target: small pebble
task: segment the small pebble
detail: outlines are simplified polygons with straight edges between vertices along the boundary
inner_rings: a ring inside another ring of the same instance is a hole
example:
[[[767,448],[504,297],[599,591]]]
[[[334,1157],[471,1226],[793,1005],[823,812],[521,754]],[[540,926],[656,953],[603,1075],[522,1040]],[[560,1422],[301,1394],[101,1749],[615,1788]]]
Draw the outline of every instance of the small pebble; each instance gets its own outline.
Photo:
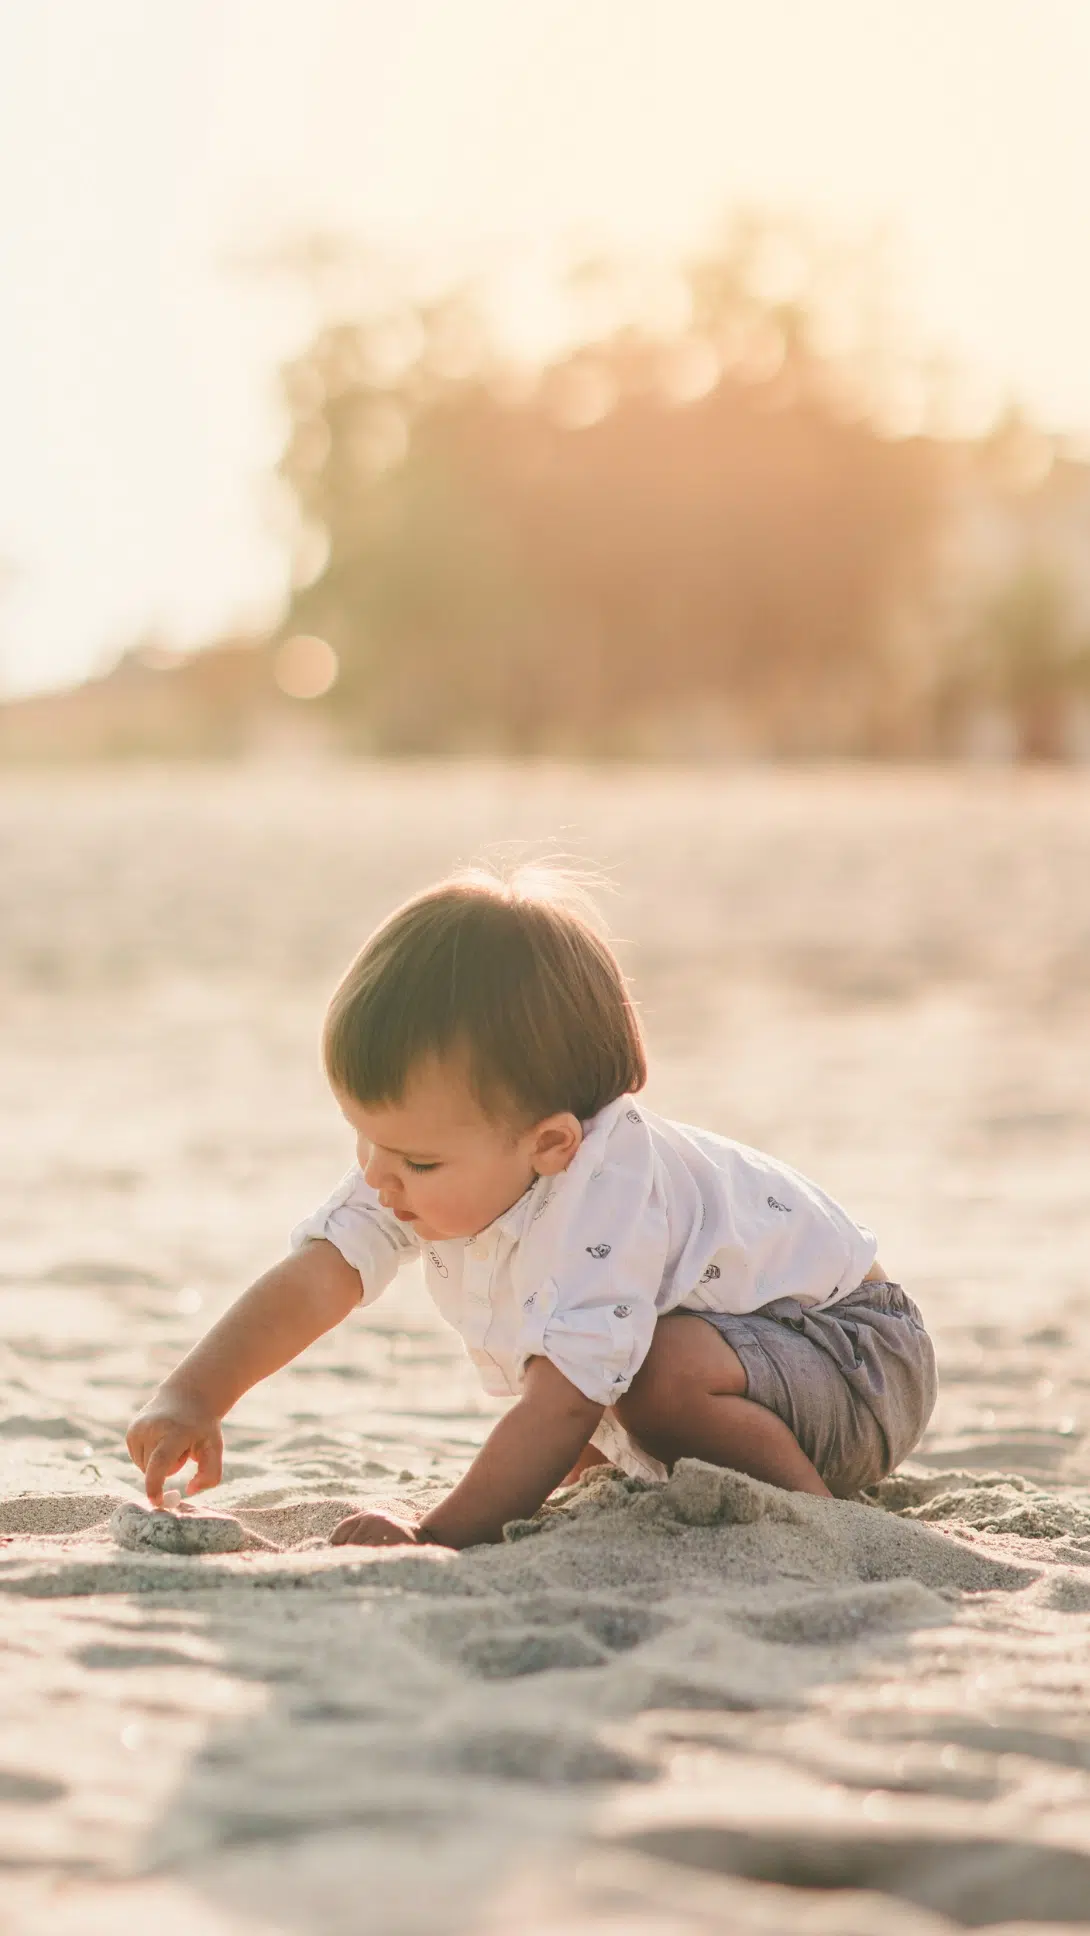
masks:
[[[176,1511],[182,1503],[182,1493],[176,1489],[165,1489],[163,1495],[163,1509],[167,1511]]]
[[[183,1555],[265,1550],[277,1550],[272,1542],[246,1528],[232,1516],[204,1511],[171,1512],[152,1509],[134,1502],[126,1502],[117,1509],[109,1523],[114,1540],[129,1550]]]

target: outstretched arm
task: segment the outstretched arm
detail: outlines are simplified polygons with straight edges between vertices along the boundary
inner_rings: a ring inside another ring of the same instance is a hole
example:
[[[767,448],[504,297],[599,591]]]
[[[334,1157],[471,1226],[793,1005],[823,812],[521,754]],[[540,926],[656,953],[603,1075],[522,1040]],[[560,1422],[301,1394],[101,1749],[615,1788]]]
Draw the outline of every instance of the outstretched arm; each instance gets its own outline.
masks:
[[[222,1475],[221,1419],[248,1389],[283,1366],[345,1317],[360,1302],[361,1277],[332,1244],[317,1239],[272,1267],[235,1301],[161,1385],[135,1419],[126,1438],[131,1457],[144,1472],[147,1497],[160,1506],[164,1481],[192,1458],[199,1468],[187,1489],[191,1494],[218,1484]]]
[[[470,1467],[450,1494],[414,1527],[379,1513],[353,1515],[334,1530],[333,1543],[389,1544],[431,1542],[455,1548],[500,1541],[505,1523],[532,1515],[571,1469],[597,1427],[605,1408],[587,1399],[547,1358],[535,1357],[527,1366],[523,1396],[498,1422]]]

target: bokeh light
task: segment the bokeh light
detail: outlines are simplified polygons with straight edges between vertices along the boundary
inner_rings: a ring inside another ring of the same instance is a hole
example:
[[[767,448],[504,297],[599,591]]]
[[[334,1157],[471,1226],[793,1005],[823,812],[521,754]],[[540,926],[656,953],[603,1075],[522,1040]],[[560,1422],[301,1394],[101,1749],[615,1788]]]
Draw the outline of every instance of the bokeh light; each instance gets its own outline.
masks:
[[[697,401],[713,389],[721,374],[721,361],[715,346],[701,338],[686,338],[665,353],[662,360],[662,388],[669,399],[678,404]]]
[[[571,365],[559,371],[553,381],[551,398],[553,419],[564,429],[575,430],[589,428],[603,419],[616,401],[616,387],[610,371],[588,363]]]
[[[273,661],[273,675],[278,688],[288,697],[300,700],[315,700],[327,694],[335,685],[339,671],[338,656],[330,644],[320,636],[299,634],[287,639],[279,648]]]

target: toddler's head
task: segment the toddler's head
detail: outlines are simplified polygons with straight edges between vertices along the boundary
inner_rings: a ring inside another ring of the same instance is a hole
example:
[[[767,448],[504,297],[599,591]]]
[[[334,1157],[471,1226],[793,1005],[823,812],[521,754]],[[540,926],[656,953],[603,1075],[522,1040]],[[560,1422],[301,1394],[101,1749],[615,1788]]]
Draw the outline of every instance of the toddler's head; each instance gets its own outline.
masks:
[[[583,1124],[615,1098],[643,1087],[647,1065],[638,1021],[617,960],[590,923],[570,880],[552,871],[523,870],[506,879],[483,871],[454,877],[401,906],[370,938],[334,995],[324,1024],[323,1049],[326,1071],[338,1103],[357,1136],[358,1157],[369,1181],[393,1213],[429,1240],[473,1236],[519,1199],[538,1176],[565,1170],[581,1142]]]

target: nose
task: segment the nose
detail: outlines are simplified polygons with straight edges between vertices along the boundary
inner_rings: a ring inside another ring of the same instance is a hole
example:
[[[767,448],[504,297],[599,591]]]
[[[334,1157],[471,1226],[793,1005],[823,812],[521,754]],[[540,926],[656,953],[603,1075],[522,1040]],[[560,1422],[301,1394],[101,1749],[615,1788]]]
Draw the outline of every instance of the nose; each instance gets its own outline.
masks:
[[[381,1195],[388,1192],[390,1183],[395,1180],[395,1173],[388,1159],[384,1159],[373,1146],[364,1145],[358,1152],[358,1156],[366,1183]]]

